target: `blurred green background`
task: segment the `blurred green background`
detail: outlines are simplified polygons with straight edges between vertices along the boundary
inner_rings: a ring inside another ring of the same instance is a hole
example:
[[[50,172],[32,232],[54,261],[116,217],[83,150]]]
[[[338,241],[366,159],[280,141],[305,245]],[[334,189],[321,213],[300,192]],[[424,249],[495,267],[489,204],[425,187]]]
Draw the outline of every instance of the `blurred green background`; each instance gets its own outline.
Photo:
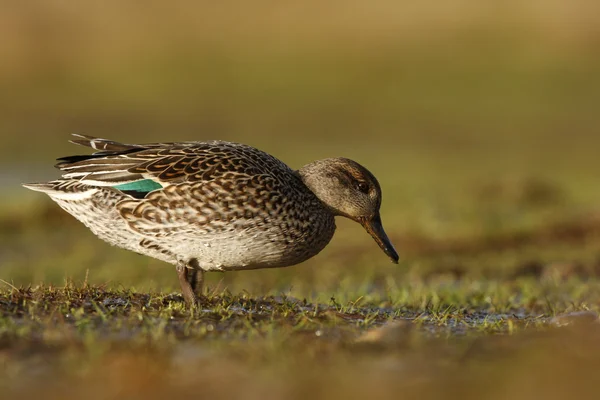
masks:
[[[220,139],[243,142],[270,152],[295,168],[320,157],[345,156],[363,163],[378,177],[384,190],[383,221],[404,262],[394,267],[359,226],[342,220],[332,244],[319,256],[293,269],[210,275],[209,287],[260,294],[284,292],[327,300],[332,293],[373,292],[429,270],[512,271],[527,263],[581,262],[589,267],[600,259],[600,127],[600,3],[592,1],[398,2],[305,1],[298,3],[276,2],[74,2],[33,0],[25,2],[3,2],[0,17],[0,166],[0,278],[15,285],[62,282],[68,279],[128,287],[161,291],[177,289],[175,274],[166,264],[107,246],[41,194],[22,189],[18,183],[50,179],[59,175],[52,167],[55,157],[87,152],[66,142],[72,132],[131,142],[172,141]]]

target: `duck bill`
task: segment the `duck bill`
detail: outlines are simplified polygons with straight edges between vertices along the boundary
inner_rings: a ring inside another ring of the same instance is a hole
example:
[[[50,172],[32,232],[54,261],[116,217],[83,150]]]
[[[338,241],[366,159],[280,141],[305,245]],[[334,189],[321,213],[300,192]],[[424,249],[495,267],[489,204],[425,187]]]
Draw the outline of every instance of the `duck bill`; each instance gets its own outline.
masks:
[[[378,215],[371,218],[369,217],[364,217],[359,219],[360,224],[364,227],[366,231],[370,234],[379,246],[384,252],[393,262],[397,264],[399,260],[399,256],[397,252],[388,237],[383,228],[380,216]]]

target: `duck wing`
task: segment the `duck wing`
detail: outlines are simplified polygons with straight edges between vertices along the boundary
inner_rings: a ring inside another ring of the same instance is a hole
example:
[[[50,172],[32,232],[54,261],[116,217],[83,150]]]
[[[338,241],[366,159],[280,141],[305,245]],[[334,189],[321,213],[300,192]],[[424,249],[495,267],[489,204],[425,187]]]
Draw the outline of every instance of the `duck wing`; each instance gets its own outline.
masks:
[[[221,141],[136,144],[126,144],[104,139],[81,135],[73,135],[78,138],[70,142],[100,150],[92,155],[79,155],[60,158],[55,166],[63,172],[62,179],[75,180],[94,186],[113,186],[133,183],[149,179],[163,187],[173,183],[210,181],[223,177],[233,178],[240,177],[250,178],[280,170],[292,171],[285,164],[267,153],[246,145]]]

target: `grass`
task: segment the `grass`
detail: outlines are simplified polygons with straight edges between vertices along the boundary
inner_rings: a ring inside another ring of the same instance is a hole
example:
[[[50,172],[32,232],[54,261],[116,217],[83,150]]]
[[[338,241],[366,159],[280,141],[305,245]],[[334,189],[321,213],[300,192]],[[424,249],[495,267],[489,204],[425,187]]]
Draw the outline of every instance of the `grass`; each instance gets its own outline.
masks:
[[[291,395],[343,396],[374,391],[387,398],[400,390],[434,399],[447,384],[472,398],[495,393],[484,386],[492,381],[523,398],[532,382],[558,376],[549,366],[560,366],[561,379],[540,386],[540,393],[552,396],[571,387],[576,392],[591,390],[591,369],[598,365],[596,345],[600,330],[596,313],[584,310],[598,307],[598,284],[575,279],[541,288],[536,282],[525,278],[511,284],[504,282],[456,282],[450,291],[448,284],[428,284],[425,297],[419,298],[420,290],[411,291],[406,302],[406,290],[389,296],[398,300],[385,305],[358,298],[343,304],[332,298],[328,304],[316,304],[284,296],[255,297],[226,293],[212,294],[195,312],[185,308],[181,296],[84,286],[17,288],[0,291],[0,334],[4,360],[0,385],[5,392],[34,397],[43,393],[54,398],[86,396],[101,398],[159,398],[167,393],[186,395],[199,391],[221,397],[259,395],[274,398]],[[522,363],[528,365],[527,381],[517,378],[526,371]],[[33,376],[37,377],[35,386],[25,384]],[[512,339],[499,339],[498,334],[508,334]],[[509,382],[505,372],[514,371]]]

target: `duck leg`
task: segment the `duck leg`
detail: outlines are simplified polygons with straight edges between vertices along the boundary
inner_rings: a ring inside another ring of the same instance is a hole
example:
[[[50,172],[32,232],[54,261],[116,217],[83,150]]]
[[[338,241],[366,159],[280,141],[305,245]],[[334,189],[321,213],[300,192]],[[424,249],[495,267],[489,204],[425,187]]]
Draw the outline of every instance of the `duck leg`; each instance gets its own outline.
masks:
[[[193,307],[197,304],[197,299],[194,288],[196,285],[196,280],[194,277],[194,285],[193,287],[188,276],[192,275],[195,269],[188,268],[187,264],[183,261],[179,261],[176,266],[176,269],[182,291],[183,296],[185,301],[188,306]]]
[[[202,269],[195,268],[193,269],[189,269],[187,278],[189,283],[197,298],[201,298],[203,296],[203,292],[204,272]]]

